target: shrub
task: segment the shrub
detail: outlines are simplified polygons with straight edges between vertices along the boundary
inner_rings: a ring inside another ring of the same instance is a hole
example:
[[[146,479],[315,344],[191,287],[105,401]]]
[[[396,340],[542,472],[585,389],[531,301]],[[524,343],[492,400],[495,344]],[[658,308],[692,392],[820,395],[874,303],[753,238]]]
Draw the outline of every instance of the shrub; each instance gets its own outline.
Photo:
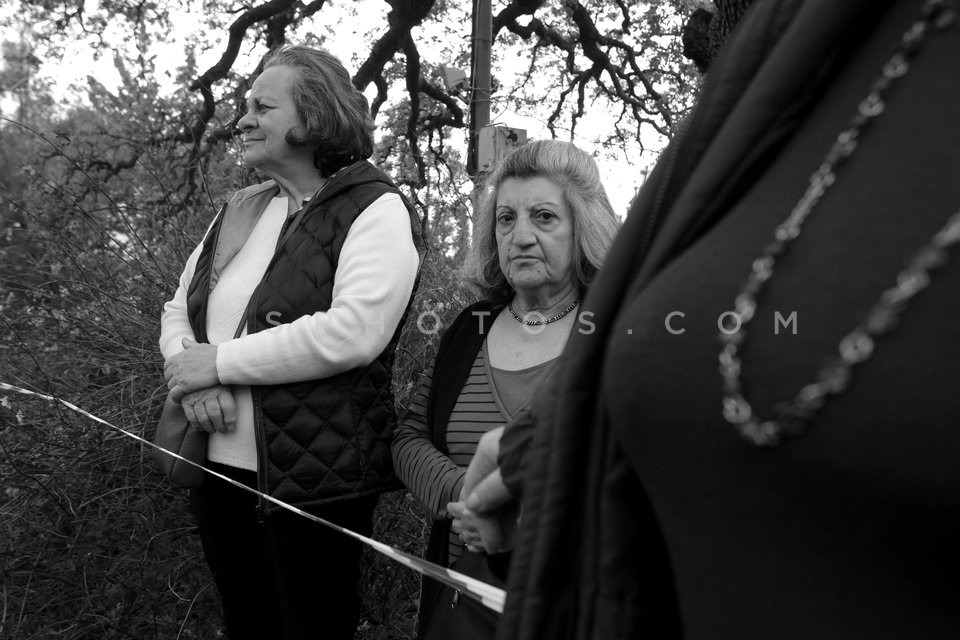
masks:
[[[236,166],[227,155],[209,165],[205,190],[171,185],[170,167],[183,160],[175,148],[142,150],[138,163],[113,176],[90,162],[74,138],[72,144],[35,135],[29,140],[38,162],[23,166],[9,185],[0,222],[0,313],[1,381],[59,396],[132,433],[150,439],[166,392],[157,341],[162,303],[173,294],[183,263],[214,214],[212,205],[235,187]],[[184,492],[169,485],[154,468],[147,446],[54,403],[0,391],[0,574],[0,637],[12,640],[221,638],[216,590],[203,558]],[[456,260],[434,251],[424,266],[420,288],[397,354],[395,384],[398,406],[405,407],[422,368],[432,359],[438,337],[418,331],[415,318],[426,309],[436,310],[446,324],[469,299],[451,272]],[[411,637],[415,619],[419,577],[374,553],[365,554],[363,621],[358,637],[367,640]],[[410,495],[398,492],[384,496],[376,513],[376,538],[414,553],[421,554],[428,525]]]

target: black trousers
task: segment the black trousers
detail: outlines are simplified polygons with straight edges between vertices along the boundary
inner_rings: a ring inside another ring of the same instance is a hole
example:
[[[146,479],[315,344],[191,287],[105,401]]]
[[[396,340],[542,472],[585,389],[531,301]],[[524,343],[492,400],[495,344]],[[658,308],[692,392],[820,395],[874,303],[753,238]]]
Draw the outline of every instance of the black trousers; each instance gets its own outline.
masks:
[[[201,489],[190,491],[191,509],[198,523],[204,552],[222,599],[225,626],[230,640],[350,640],[354,638],[360,611],[360,602],[357,587],[362,544],[345,535],[288,511],[275,512],[260,518],[257,509],[257,497],[208,474]],[[308,510],[313,514],[367,536],[372,532],[372,514],[378,498],[374,497],[347,500]],[[255,486],[255,473],[209,462],[211,468],[248,486]]]

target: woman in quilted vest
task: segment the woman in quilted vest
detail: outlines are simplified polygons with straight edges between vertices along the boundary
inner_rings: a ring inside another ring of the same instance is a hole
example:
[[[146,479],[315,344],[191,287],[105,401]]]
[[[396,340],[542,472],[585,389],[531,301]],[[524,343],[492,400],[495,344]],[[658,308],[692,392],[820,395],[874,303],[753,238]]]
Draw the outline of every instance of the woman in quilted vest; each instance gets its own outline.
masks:
[[[396,420],[390,381],[394,349],[413,290],[422,250],[418,218],[387,176],[366,161],[372,152],[372,122],[365,98],[353,86],[342,64],[326,51],[291,46],[271,54],[249,92],[247,112],[238,122],[245,162],[270,180],[241,190],[228,201],[187,263],[174,296],[164,307],[160,342],[171,397],[180,401],[192,425],[209,432],[207,467],[250,488],[360,533],[369,534],[377,495],[394,484],[389,445]],[[360,544],[210,475],[190,498],[205,553],[221,597],[226,631],[231,640],[353,639],[359,616],[357,585]]]
[[[590,156],[570,143],[549,140],[532,142],[514,151],[488,176],[487,189],[478,210],[474,244],[465,266],[465,277],[477,286],[485,300],[466,308],[444,335],[433,367],[423,374],[416,394],[392,444],[398,475],[436,520],[427,555],[430,560],[446,565],[489,582],[496,582],[505,559],[462,550],[465,545],[478,552],[479,536],[460,505],[447,505],[459,501],[465,469],[482,434],[507,422],[526,408],[533,390],[547,378],[572,331],[590,331],[590,315],[578,306],[587,285],[601,265],[619,225],[602,185],[596,164]],[[417,636],[433,639],[493,637],[496,615],[431,581],[424,582]]]

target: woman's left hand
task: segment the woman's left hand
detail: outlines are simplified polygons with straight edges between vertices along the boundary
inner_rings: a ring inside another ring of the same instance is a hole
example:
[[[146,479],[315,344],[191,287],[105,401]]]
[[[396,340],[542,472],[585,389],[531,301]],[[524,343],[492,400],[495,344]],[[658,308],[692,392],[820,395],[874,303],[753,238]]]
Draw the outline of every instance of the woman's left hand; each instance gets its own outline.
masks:
[[[183,351],[167,360],[164,366],[164,375],[168,385],[168,389],[172,400],[179,403],[185,394],[200,390],[220,384],[216,366],[217,346],[208,344],[200,344],[189,338],[182,339]]]

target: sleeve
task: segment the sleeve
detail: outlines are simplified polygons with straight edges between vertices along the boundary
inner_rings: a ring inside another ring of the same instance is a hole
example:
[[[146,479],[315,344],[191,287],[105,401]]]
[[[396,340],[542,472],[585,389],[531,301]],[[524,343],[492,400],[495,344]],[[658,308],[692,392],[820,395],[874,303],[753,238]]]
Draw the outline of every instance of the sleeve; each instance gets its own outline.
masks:
[[[432,382],[432,366],[422,374],[417,391],[406,413],[395,431],[392,448],[395,469],[398,476],[408,489],[428,510],[434,519],[446,519],[446,503],[458,500],[466,470],[455,463],[435,446],[430,437],[430,432],[427,422],[427,403]]]
[[[180,277],[178,286],[173,298],[164,304],[161,320],[161,329],[159,343],[161,353],[165,360],[179,353],[183,350],[181,342],[184,337],[196,339],[189,321],[187,310],[187,290],[193,278],[197,262],[202,249],[202,241],[190,255]]]
[[[386,348],[407,307],[419,267],[419,256],[414,245],[408,212],[397,194],[385,194],[359,215],[347,235],[335,275],[332,304],[329,310],[302,317],[292,322],[223,343],[217,348],[217,374],[223,384],[259,385],[278,384],[324,378],[370,363]]]

